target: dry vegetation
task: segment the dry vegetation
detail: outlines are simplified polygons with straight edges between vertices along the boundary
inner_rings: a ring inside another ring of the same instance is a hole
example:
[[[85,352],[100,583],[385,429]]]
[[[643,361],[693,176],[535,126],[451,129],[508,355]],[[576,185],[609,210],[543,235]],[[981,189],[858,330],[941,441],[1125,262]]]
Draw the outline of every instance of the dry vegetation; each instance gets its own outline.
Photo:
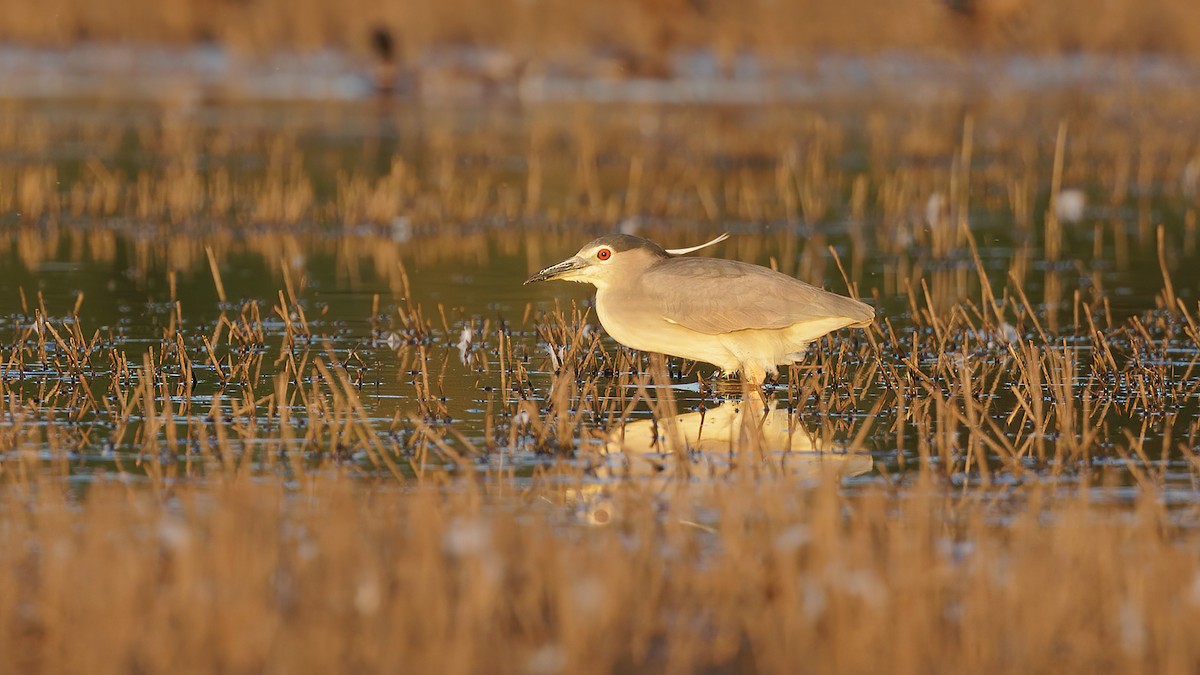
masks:
[[[549,62],[576,63],[614,57],[626,73],[662,74],[671,55],[683,49],[710,48],[727,61],[740,52],[752,52],[787,65],[820,50],[867,52],[895,49],[941,52],[984,48],[1067,52],[1079,50],[1200,54],[1200,40],[1192,28],[1200,23],[1200,9],[1190,0],[1109,1],[1099,7],[1090,0],[1031,1],[1023,0],[850,0],[843,2],[688,2],[684,0],[624,0],[590,3],[459,0],[435,3],[308,0],[300,3],[281,0],[126,0],[101,6],[81,0],[50,0],[38,4],[10,0],[0,3],[0,39],[60,46],[85,41],[133,41],[182,44],[213,41],[238,49],[258,52],[332,47],[366,52],[372,29],[389,28],[400,39],[400,50],[412,59],[433,48],[456,46],[495,48],[535,67]]]
[[[11,294],[0,328],[0,670],[26,672],[430,672],[1194,672],[1200,665],[1200,513],[1195,491],[1200,475],[1200,284],[1193,269],[1200,162],[1194,93],[1132,91],[1084,97],[951,101],[928,107],[726,110],[571,107],[490,112],[467,126],[454,113],[313,106],[278,124],[254,107],[213,117],[159,109],[49,116],[36,106],[10,105],[0,117],[0,249]],[[716,397],[700,369],[614,350],[580,307],[429,301],[426,275],[439,268],[502,269],[515,287],[527,271],[630,219],[661,241],[692,242],[719,226],[740,233],[721,252],[859,293],[884,310],[871,333],[833,337],[774,391],[814,447],[847,449],[797,476],[794,457],[744,423],[723,450],[694,453],[676,440],[653,448],[650,478],[602,445],[631,416],[669,425],[696,400]],[[91,313],[108,299],[99,284],[67,298],[39,293],[49,262],[92,264],[137,286],[147,307]],[[358,317],[316,302],[311,278],[321,275],[374,298]],[[870,457],[875,473],[846,481],[844,456]],[[248,294],[243,266],[259,266],[269,290]],[[379,389],[400,393],[399,403],[375,400]],[[668,387],[701,380],[699,395]]]
[[[239,478],[207,490],[187,487],[168,494],[110,484],[95,485],[81,505],[63,496],[61,482],[9,482],[0,498],[0,645],[13,672],[178,672],[242,672],[650,673],[665,672],[1193,672],[1200,663],[1200,555],[1195,529],[1181,526],[1150,490],[1120,513],[1091,502],[1086,491],[1060,496],[1038,486],[1010,495],[981,491],[956,499],[920,486],[897,500],[881,485],[846,497],[831,478],[810,489],[787,480],[726,481],[697,498],[683,484],[653,495],[631,483],[617,487],[623,516],[610,527],[583,529],[565,523],[561,509],[501,477],[404,490],[364,487],[341,476],[305,478],[297,489]]]

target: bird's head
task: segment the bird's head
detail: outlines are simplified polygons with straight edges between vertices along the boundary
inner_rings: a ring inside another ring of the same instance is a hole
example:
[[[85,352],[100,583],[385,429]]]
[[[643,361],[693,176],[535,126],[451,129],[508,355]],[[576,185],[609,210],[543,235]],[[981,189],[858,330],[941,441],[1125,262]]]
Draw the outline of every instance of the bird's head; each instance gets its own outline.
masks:
[[[668,252],[649,240],[629,235],[615,234],[600,237],[583,246],[574,256],[540,271],[529,278],[525,283],[554,280],[561,280],[592,284],[598,288],[604,288],[615,279],[638,274],[658,260],[669,257]]]
[[[674,256],[688,253],[724,240],[726,234],[703,245],[684,249],[664,249],[654,242],[640,237],[624,234],[613,234],[600,237],[583,246],[575,256],[539,271],[528,279],[525,283],[553,280],[564,280],[591,284],[602,289],[616,279],[631,279],[656,262]]]

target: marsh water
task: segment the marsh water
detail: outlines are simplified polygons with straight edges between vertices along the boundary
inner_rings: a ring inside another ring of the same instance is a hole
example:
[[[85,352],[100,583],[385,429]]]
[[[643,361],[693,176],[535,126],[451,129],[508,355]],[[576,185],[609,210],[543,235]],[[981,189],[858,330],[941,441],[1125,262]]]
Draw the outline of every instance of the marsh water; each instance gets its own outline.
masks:
[[[229,425],[229,438],[252,462],[276,433],[250,409],[260,406],[287,354],[311,364],[315,358],[346,371],[366,420],[379,436],[404,449],[407,437],[442,428],[446,445],[470,448],[479,466],[503,462],[524,473],[557,462],[585,461],[625,422],[660,420],[664,414],[648,401],[637,402],[639,377],[654,367],[645,356],[626,353],[603,334],[591,309],[591,288],[564,283],[523,286],[530,273],[607,231],[636,232],[669,247],[697,244],[726,231],[733,236],[706,253],[772,266],[843,294],[848,283],[880,312],[878,343],[848,330],[821,342],[809,365],[783,374],[773,390],[792,423],[823,439],[825,452],[854,453],[872,458],[862,479],[901,473],[929,460],[953,463],[957,481],[980,478],[967,456],[922,449],[922,436],[966,437],[960,430],[899,424],[914,394],[901,394],[872,368],[900,372],[957,359],[974,368],[997,431],[1034,407],[1014,344],[1062,350],[1072,362],[1067,391],[1086,399],[1074,428],[1096,423],[1075,463],[1133,481],[1138,470],[1160,470],[1183,494],[1190,487],[1189,452],[1196,447],[1198,347],[1176,307],[1195,314],[1200,281],[1195,262],[1196,210],[1200,204],[1200,119],[1188,114],[1197,92],[1143,91],[1127,84],[998,98],[975,92],[927,99],[861,92],[822,102],[765,105],[519,104],[509,100],[438,106],[375,99],[333,103],[11,101],[0,106],[0,342],[4,364],[6,457],[38,454],[81,480],[114,472],[137,472],[152,448],[160,461],[183,462],[205,451],[192,425]],[[714,410],[734,395],[709,367],[670,360],[665,378],[639,380],[650,395],[668,388],[679,413]],[[551,439],[533,428],[551,406],[551,385],[572,358],[573,378],[596,383],[594,394],[580,394],[571,406],[597,408]],[[146,366],[171,416],[149,437],[112,380],[135,386]],[[367,472],[378,469],[350,442],[343,449],[304,439],[305,416],[314,414],[293,397],[291,444]],[[1019,456],[1034,476],[1060,462],[1052,450]],[[1036,437],[1038,446],[1060,443],[1061,425],[1012,432]],[[219,347],[237,323],[262,338]],[[1156,393],[1123,370],[1154,374]],[[76,329],[85,346],[73,356],[66,334]],[[1111,369],[1101,369],[1099,350],[1113,353]],[[942,382],[947,398],[961,394],[955,382]]]

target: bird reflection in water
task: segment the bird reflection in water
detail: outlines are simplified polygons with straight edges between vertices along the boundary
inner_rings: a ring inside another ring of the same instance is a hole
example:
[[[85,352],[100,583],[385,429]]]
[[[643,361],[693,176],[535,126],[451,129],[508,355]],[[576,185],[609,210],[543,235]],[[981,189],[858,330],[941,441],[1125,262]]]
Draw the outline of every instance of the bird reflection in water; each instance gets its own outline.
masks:
[[[604,524],[612,520],[614,508],[608,496],[609,488],[615,480],[650,480],[655,487],[664,487],[685,478],[684,485],[698,480],[730,477],[746,471],[748,475],[804,480],[831,476],[842,478],[865,474],[873,468],[873,457],[827,440],[801,424],[796,416],[778,408],[774,400],[763,414],[739,401],[727,401],[713,408],[657,419],[641,419],[624,424],[610,432],[601,453],[591,468],[596,480],[573,493],[582,516],[594,524]]]

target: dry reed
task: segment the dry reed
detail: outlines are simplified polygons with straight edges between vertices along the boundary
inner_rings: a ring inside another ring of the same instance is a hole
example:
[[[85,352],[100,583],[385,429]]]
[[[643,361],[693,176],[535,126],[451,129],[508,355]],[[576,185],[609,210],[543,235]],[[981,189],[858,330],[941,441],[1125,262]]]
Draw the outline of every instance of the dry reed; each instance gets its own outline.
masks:
[[[1200,626],[1199,561],[1193,509],[1170,510],[1150,491],[1120,513],[1104,504],[1119,491],[1032,487],[1005,494],[981,491],[960,499],[920,486],[897,501],[884,483],[844,493],[830,477],[811,488],[783,479],[732,481],[650,494],[631,483],[614,487],[621,515],[609,528],[586,528],[566,522],[553,490],[525,490],[500,477],[401,491],[326,475],[305,478],[298,490],[240,479],[216,488],[179,487],[163,494],[102,481],[80,502],[65,497],[60,483],[33,481],[7,485],[0,500],[0,645],[13,672],[169,672],[185,665],[190,672],[573,672],[994,672],[1192,672],[1200,662],[1194,635]]]
[[[0,323],[0,668],[21,672],[235,671],[594,672],[1056,671],[1192,672],[1200,665],[1196,487],[1200,472],[1198,281],[1186,263],[1196,244],[1197,127],[1162,123],[1195,105],[1191,94],[1136,94],[1084,110],[1018,101],[961,116],[956,103],[917,110],[883,108],[858,117],[773,107],[753,112],[546,107],[489,121],[488,133],[461,132],[453,115],[426,120],[410,110],[387,118],[403,139],[385,148],[361,108],[328,108],[269,129],[237,116],[215,126],[152,114],[144,127],[78,117],[56,122],[16,103],[0,119],[0,200],[5,283],[16,287]],[[456,297],[453,288],[515,288],[528,270],[575,248],[593,232],[626,226],[671,242],[697,240],[720,224],[738,233],[722,252],[859,294],[884,310],[872,332],[832,336],[774,386],[782,409],[816,446],[869,456],[877,471],[851,481],[831,472],[798,477],[749,427],[706,465],[686,440],[654,448],[657,477],[613,477],[609,440],[629,418],[665,424],[728,393],[700,367],[618,350],[601,336],[585,304],[520,296]],[[85,276],[77,292],[61,293],[47,266],[64,261],[105,272],[109,290]],[[605,499],[609,527],[586,526],[594,499]],[[324,141],[337,130],[354,136],[354,151]],[[1071,210],[1070,189],[1090,200],[1077,221]],[[125,162],[120,147],[134,146],[153,161]],[[464,269],[482,278],[455,287]]]

